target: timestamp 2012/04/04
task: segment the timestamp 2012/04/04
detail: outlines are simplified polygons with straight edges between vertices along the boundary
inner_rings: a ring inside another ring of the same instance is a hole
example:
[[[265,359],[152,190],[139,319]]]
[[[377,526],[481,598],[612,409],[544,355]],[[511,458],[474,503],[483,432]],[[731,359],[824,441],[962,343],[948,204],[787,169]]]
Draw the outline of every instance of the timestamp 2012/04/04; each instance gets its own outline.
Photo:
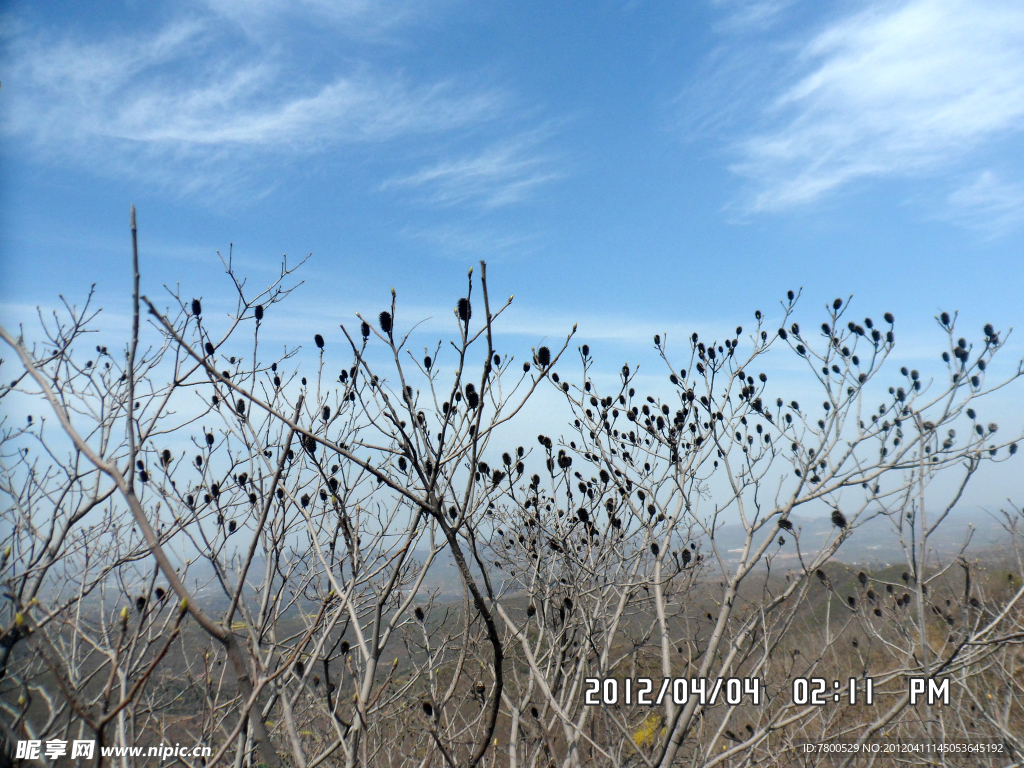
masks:
[[[626,705],[657,706],[665,703],[667,698],[677,705],[684,705],[693,698],[703,705],[712,705],[721,702],[731,705],[738,705],[745,702],[755,705],[762,704],[762,681],[758,678],[719,678],[687,677],[655,679],[646,677],[621,679],[609,677],[607,678],[585,678],[584,703],[589,706],[599,705],[603,706]]]

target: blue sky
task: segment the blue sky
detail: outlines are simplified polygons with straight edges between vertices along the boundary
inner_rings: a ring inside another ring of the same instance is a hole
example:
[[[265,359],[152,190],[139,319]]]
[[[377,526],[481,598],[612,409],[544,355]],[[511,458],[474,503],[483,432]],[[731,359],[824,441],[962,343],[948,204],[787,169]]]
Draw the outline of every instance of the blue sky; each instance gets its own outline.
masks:
[[[958,310],[974,335],[987,321],[1004,330],[1024,317],[1020,299],[1024,221],[1024,6],[1017,0],[904,0],[900,1],[696,0],[681,3],[418,0],[189,0],[183,3],[10,1],[0,19],[0,265],[0,316],[6,324],[28,318],[36,305],[53,306],[59,293],[79,302],[93,282],[114,330],[130,298],[128,207],[138,205],[144,293],[157,296],[166,281],[227,310],[229,291],[216,254],[233,244],[237,265],[256,284],[269,282],[281,259],[311,255],[302,286],[277,319],[279,340],[308,344],[314,327],[338,338],[337,322],[384,308],[397,288],[403,321],[449,317],[468,268],[484,257],[495,296],[517,295],[504,329],[520,352],[579,323],[580,339],[606,355],[608,371],[650,353],[650,336],[751,324],[754,308],[774,313],[785,290],[803,287],[807,312],[852,293],[864,314],[897,313],[903,359],[937,359],[942,340],[931,319],[939,310]]]
[[[497,291],[514,294],[530,326],[578,321],[594,338],[648,337],[647,326],[720,321],[769,305],[798,285],[815,304],[855,292],[871,311],[891,309],[921,328],[938,309],[961,308],[970,319],[1008,324],[1017,319],[1024,217],[1024,5],[1000,0],[818,3],[777,0],[552,3],[370,0],[194,0],[182,3],[9,3],[3,21],[2,298],[6,305],[44,303],[96,281],[111,307],[124,300],[128,204],[139,206],[145,278],[150,284],[201,277],[207,296],[222,289],[215,252],[231,243],[254,280],[281,257],[313,254],[303,301],[349,313],[394,285],[409,306],[447,310],[468,266],[486,257]]]

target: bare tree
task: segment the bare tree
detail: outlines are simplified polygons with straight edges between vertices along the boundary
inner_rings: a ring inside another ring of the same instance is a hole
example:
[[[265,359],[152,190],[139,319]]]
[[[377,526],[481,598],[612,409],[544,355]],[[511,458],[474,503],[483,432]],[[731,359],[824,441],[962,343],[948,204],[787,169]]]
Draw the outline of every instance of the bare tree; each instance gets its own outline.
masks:
[[[624,365],[615,388],[602,393],[588,346],[531,349],[524,361],[495,349],[494,327],[513,299],[491,306],[485,263],[452,310],[453,339],[413,354],[414,324],[401,319],[396,295],[378,316],[343,328],[344,353],[316,333],[317,362],[303,373],[295,349],[267,358],[260,327],[296,285],[295,268],[283,262],[278,279],[254,293],[224,259],[238,302],[226,320],[205,315],[201,301],[172,290],[160,301],[141,296],[133,211],[134,316],[123,354],[86,342],[96,315],[89,304],[41,320],[41,339],[0,331],[18,358],[16,376],[0,395],[11,407],[47,408],[18,427],[5,418],[0,482],[10,543],[3,554],[0,659],[3,738],[89,738],[106,747],[193,741],[212,746],[205,764],[321,765],[770,765],[835,758],[797,753],[804,743],[996,743],[1004,751],[972,756],[1000,765],[1023,754],[1020,511],[1006,512],[1007,546],[999,572],[960,553],[943,559],[931,544],[983,464],[1007,461],[1017,446],[975,413],[987,395],[1018,380],[1022,367],[993,382],[987,369],[1007,338],[989,325],[974,346],[958,336],[955,316],[935,318],[949,341],[943,372],[931,379],[903,368],[893,381],[886,362],[895,345],[895,319],[853,321],[850,300],[828,306],[820,334],[800,331],[793,292],[782,303],[778,330],[757,311],[754,330],[711,342],[692,336],[679,352],[657,335],[653,346],[665,367],[663,388],[638,394],[636,370]],[[885,525],[904,553],[906,564],[875,573],[843,566],[839,548],[869,526]],[[509,445],[539,387],[551,387],[564,403],[567,423],[542,429],[535,446]],[[794,355],[807,366],[800,388],[816,391],[822,405],[802,406],[767,380],[768,354]],[[908,679],[949,680],[956,706],[922,709],[909,706]],[[817,541],[800,529],[801,511],[830,513],[833,531]],[[902,760],[958,764],[956,754],[910,752]],[[810,677],[829,680],[828,703],[816,706]],[[878,704],[863,705],[869,679]],[[739,525],[738,548],[722,538]],[[929,490],[939,477],[952,492]]]
[[[983,461],[1000,462],[1017,451],[1015,443],[995,441],[996,425],[977,422],[976,402],[1020,377],[1020,366],[1006,381],[986,382],[984,371],[1004,342],[990,325],[978,350],[954,336],[955,321],[944,314],[936,320],[950,338],[946,382],[929,382],[906,368],[876,410],[868,408],[869,393],[895,343],[893,318],[887,314],[882,328],[847,320],[848,305],[837,298],[821,328],[821,350],[791,321],[796,295],[783,302],[784,327],[769,333],[759,312],[747,346],[736,337],[707,345],[692,335],[684,369],[670,363],[667,343],[653,339],[665,365],[672,394],[641,397],[631,385],[635,372],[624,366],[617,389],[603,394],[589,374],[592,362],[586,345],[580,349],[582,372],[578,386],[548,375],[575,413],[569,436],[555,442],[541,434],[548,472],[525,489],[508,488],[502,527],[490,544],[515,583],[509,592],[529,595],[528,618],[515,620],[498,607],[508,629],[521,643],[525,693],[509,705],[520,722],[528,709],[541,731],[558,735],[567,761],[671,765],[685,753],[686,764],[771,763],[782,746],[839,737],[863,744],[883,728],[904,728],[902,737],[932,740],[968,732],[946,723],[902,717],[910,696],[902,692],[875,722],[866,721],[863,706],[819,708],[790,696],[795,678],[822,677],[842,682],[842,698],[867,678],[905,691],[908,676],[976,678],[996,646],[1019,661],[1006,644],[1019,625],[1019,588],[993,614],[981,610],[966,560],[937,564],[928,541],[952,510]],[[764,682],[763,702],[707,706],[697,694],[680,703],[662,691],[660,714],[640,708],[586,706],[585,679],[655,677],[656,682],[682,676],[700,680],[756,678]],[[858,573],[851,594],[842,597],[825,569],[844,541],[879,516],[887,519],[907,558],[901,584]],[[824,399],[814,411],[769,395],[768,378],[755,367],[771,346],[783,343],[804,360]],[[822,544],[804,541],[789,518],[802,506],[828,505],[835,533]],[[1003,723],[991,733],[1020,755],[1020,701],[1008,693]],[[924,489],[941,473],[958,477],[954,494],[936,508]],[[742,523],[741,549],[724,553],[715,535],[730,517]],[[928,587],[941,583],[960,599],[939,606]],[[827,595],[825,620],[807,614]],[[966,420],[971,430],[959,441],[951,425]],[[535,750],[551,751],[551,746],[534,736]],[[796,550],[791,567],[781,555]],[[856,662],[847,656],[851,636]],[[520,749],[515,732],[509,750]]]

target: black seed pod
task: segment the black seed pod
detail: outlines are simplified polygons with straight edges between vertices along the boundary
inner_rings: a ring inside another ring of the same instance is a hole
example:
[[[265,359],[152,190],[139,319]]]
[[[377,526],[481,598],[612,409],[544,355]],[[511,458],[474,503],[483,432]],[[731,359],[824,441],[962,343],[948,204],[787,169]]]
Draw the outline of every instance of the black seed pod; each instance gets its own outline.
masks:
[[[370,327],[368,323],[362,321],[360,328],[362,336],[364,340],[368,339],[370,332]]]
[[[392,316],[386,311],[382,311],[379,316],[379,323],[383,332],[387,334],[391,333],[392,327]]]
[[[537,363],[544,368],[550,365],[551,359],[550,351],[546,346],[542,346],[537,351]]]
[[[215,349],[214,345],[210,342],[206,342],[204,347],[207,354],[212,355],[215,353]]]
[[[199,299],[193,299],[191,304],[192,314],[197,317],[201,316],[202,310],[201,303]]]
[[[459,319],[464,322],[468,322],[471,317],[471,304],[468,298],[459,298],[457,308]]]
[[[262,305],[256,305],[254,309],[255,318],[258,322],[262,320],[264,315],[264,310]]]
[[[325,345],[324,338],[319,334],[315,334],[314,340],[316,345],[319,349],[323,349]]]
[[[414,611],[414,613],[416,620],[422,622],[424,619],[424,613],[421,607],[417,606]]]

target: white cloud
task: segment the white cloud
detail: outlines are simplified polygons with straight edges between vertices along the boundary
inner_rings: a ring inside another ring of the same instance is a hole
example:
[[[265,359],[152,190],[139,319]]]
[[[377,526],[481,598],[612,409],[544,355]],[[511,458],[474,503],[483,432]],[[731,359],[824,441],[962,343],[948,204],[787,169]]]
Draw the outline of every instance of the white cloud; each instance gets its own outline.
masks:
[[[774,24],[782,13],[794,4],[797,0],[713,0],[713,4],[725,13],[725,19],[721,28],[734,30],[763,29]]]
[[[742,158],[732,169],[753,182],[752,210],[775,211],[811,202],[844,185],[864,178],[911,177],[947,172],[985,143],[1024,129],[1024,6],[1017,0],[912,0],[876,3],[861,12],[831,24],[801,48],[792,65],[787,87],[770,102],[761,128],[739,146]]]
[[[381,190],[407,188],[421,190],[426,199],[435,204],[453,205],[473,201],[486,208],[495,208],[519,202],[538,186],[560,178],[560,173],[551,170],[550,159],[535,153],[536,146],[542,137],[537,133],[497,143],[474,155],[441,161],[407,175],[395,177],[381,184]]]
[[[949,194],[947,199],[951,209],[951,214],[954,220],[983,231],[993,238],[1007,234],[1024,224],[1024,184],[1004,182],[995,172],[987,170],[978,175],[974,181]]]
[[[435,2],[426,3],[413,0],[200,0],[214,12],[225,17],[242,26],[249,33],[263,36],[283,16],[313,17],[319,21],[332,23],[334,28],[355,33],[357,37],[370,38],[378,37],[383,33],[408,22],[439,4]]]
[[[490,262],[513,254],[518,255],[535,251],[537,247],[537,234],[512,234],[485,227],[476,226],[472,224],[442,224],[419,228],[408,227],[402,233],[409,238],[429,245],[441,255],[462,259],[469,259],[471,264],[473,259],[484,258]]]
[[[116,139],[151,145],[308,147],[324,141],[384,140],[405,133],[449,129],[494,116],[499,111],[500,97],[493,93],[458,95],[450,82],[411,87],[399,80],[357,72],[321,85],[292,86],[277,63],[265,59],[253,63],[221,57],[197,72],[185,63],[208,55],[217,44],[208,26],[195,23],[173,25],[146,39],[87,44],[66,40],[57,42],[41,37],[16,42],[12,53],[9,97],[13,103],[5,118],[6,131],[52,147],[65,140]]]
[[[500,90],[465,86],[454,80],[417,81],[405,75],[381,74],[371,64],[347,64],[343,73],[324,74],[324,69],[303,71],[301,62],[280,52],[285,46],[241,43],[220,17],[208,16],[193,21],[172,24],[148,35],[93,41],[23,31],[9,39],[0,131],[38,158],[74,163],[93,171],[148,180],[186,192],[201,188],[238,188],[269,160],[322,153],[333,148],[413,138],[443,137],[446,145],[510,117],[510,100]],[[453,203],[473,198],[493,207],[518,200],[543,180],[538,158],[528,156],[526,142],[519,138],[479,157],[434,169],[433,185],[426,175],[409,179],[403,186],[433,186],[433,195]]]

